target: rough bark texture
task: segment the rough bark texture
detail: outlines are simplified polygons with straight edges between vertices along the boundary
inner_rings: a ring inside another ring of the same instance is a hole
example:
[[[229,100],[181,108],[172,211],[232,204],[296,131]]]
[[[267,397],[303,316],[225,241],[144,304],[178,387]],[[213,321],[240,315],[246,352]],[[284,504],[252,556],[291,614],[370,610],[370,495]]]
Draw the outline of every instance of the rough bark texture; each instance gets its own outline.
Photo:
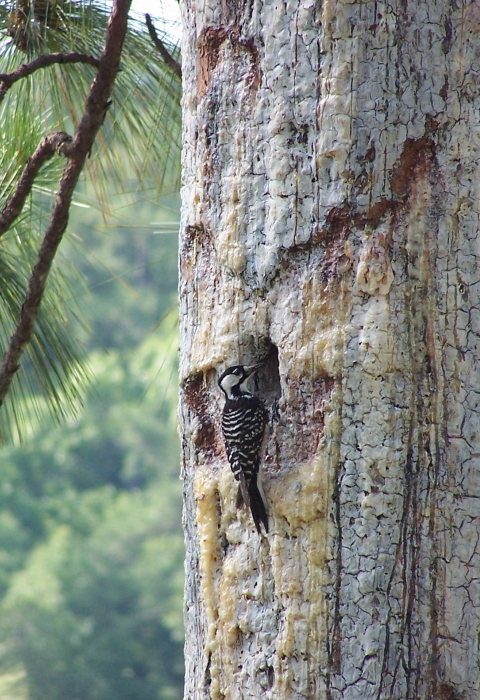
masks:
[[[186,542],[187,699],[364,700],[477,700],[479,696],[480,541],[480,316],[479,221],[480,5],[434,0],[401,3],[295,0],[285,2],[184,0],[184,174],[181,258],[181,406]],[[271,516],[271,534],[259,538],[246,511],[235,512],[236,488],[225,457],[218,423],[222,402],[216,383],[217,371],[237,362],[252,363],[266,356],[269,362],[257,385],[274,417],[265,453],[264,485]]]

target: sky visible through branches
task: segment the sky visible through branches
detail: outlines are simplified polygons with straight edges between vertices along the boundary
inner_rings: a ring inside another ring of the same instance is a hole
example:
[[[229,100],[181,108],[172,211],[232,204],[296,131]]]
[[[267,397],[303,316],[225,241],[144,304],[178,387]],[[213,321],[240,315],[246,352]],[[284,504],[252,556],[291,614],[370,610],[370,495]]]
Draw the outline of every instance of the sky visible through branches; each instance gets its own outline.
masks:
[[[165,30],[177,44],[180,41],[181,33],[180,9],[177,0],[133,0],[131,8],[134,14],[144,21],[144,16],[147,12],[156,21],[159,29],[163,28],[158,22],[163,20]]]

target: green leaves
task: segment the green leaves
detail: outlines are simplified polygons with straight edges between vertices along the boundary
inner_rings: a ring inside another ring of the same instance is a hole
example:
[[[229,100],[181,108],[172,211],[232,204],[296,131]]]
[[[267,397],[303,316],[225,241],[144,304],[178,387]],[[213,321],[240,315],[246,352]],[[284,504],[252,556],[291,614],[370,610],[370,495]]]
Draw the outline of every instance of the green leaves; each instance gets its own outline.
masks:
[[[10,641],[0,657],[0,666],[7,668],[9,659],[20,660],[27,671],[32,699],[64,700],[74,687],[78,697],[93,700],[147,700],[153,697],[164,699],[180,697],[182,688],[181,645],[181,614],[183,541],[180,533],[173,534],[167,517],[176,495],[164,487],[116,499],[106,506],[102,526],[85,538],[66,526],[55,529],[49,540],[32,552],[24,569],[15,576],[1,607],[0,635]]]
[[[178,79],[163,63],[155,51],[145,26],[132,19],[125,44],[121,72],[117,80],[112,103],[107,111],[104,124],[86,167],[86,175],[91,181],[99,205],[105,213],[110,210],[112,191],[125,192],[141,188],[152,196],[178,188],[180,164],[180,84]],[[81,346],[72,335],[72,318],[78,327],[78,310],[72,309],[72,281],[77,275],[63,263],[56,266],[23,367],[0,414],[0,442],[23,438],[32,419],[50,412],[58,421],[79,412],[88,378]],[[81,115],[85,98],[95,73],[95,67],[80,63],[43,68],[12,85],[0,106],[1,137],[0,142],[0,208],[10,199],[25,162],[47,132],[60,129],[72,133]],[[9,73],[23,63],[52,52],[79,52],[98,57],[102,49],[110,8],[109,4],[82,0],[75,2],[36,0],[14,0],[0,5],[0,73]],[[24,211],[0,243],[0,351],[2,355],[17,321],[27,283],[49,216],[64,161],[57,156],[43,167]],[[161,38],[169,46],[168,37]]]
[[[163,62],[157,54],[144,24],[131,18],[123,55],[122,69],[115,87],[113,102],[107,112],[103,129],[94,149],[88,168],[90,176],[97,181],[99,197],[103,191],[99,176],[107,176],[121,191],[130,190],[132,178],[157,192],[176,191],[179,185],[179,161],[181,130],[180,100],[181,88],[179,80]],[[53,5],[47,22],[43,11],[35,11],[43,5],[37,0],[31,4],[25,21],[9,41],[0,42],[0,72],[9,72],[28,59],[55,52],[79,52],[99,58],[104,42],[110,6],[85,0],[69,3],[59,1]],[[20,81],[10,89],[6,101],[16,100],[23,108],[26,115],[40,115],[43,131],[61,129],[71,133],[79,119],[87,92],[96,71],[91,65],[76,64],[54,66],[40,70],[28,79]],[[18,143],[20,128],[15,119],[10,118],[5,121],[5,140],[10,143]],[[7,37],[10,13],[4,5],[0,11],[0,28]],[[164,34],[162,39],[172,53],[179,53]],[[19,49],[19,36],[26,42],[26,50]],[[7,106],[6,115],[11,113]]]
[[[82,417],[59,428],[42,432],[19,448],[3,448],[0,478],[0,655],[0,686],[18,680],[18,689],[11,697],[22,699],[22,682],[28,683],[30,700],[64,700],[72,686],[83,700],[146,700],[175,700],[182,696],[182,650],[183,540],[180,521],[181,495],[178,477],[178,439],[176,433],[176,331],[163,327],[162,334],[150,335],[139,347],[124,354],[112,349],[108,355],[96,352],[90,358],[98,383]]]
[[[29,424],[43,414],[45,408],[57,422],[70,415],[75,415],[82,404],[88,373],[81,350],[68,328],[72,307],[67,308],[65,300],[72,285],[65,271],[56,270],[39,313],[36,330],[26,349],[23,363],[13,382],[12,388],[0,413],[0,440],[4,442],[17,436],[22,440]],[[19,235],[17,226],[13,235],[6,238],[0,246],[0,278],[2,282],[0,288],[0,352],[3,357],[24,298],[29,273],[36,253],[32,237]]]
[[[178,438],[176,432],[176,333],[175,314],[177,206],[165,215],[155,201],[159,193],[176,190],[179,178],[180,86],[177,78],[161,63],[142,24],[132,20],[113,101],[86,167],[85,180],[74,207],[63,245],[65,255],[56,261],[25,361],[0,412],[0,439],[24,438],[23,445],[3,447],[0,492],[0,694],[20,700],[63,700],[73,693],[85,700],[174,700],[182,694],[182,643],[183,541],[180,524],[181,491],[178,479]],[[12,85],[0,106],[0,207],[9,199],[26,161],[46,133],[59,128],[72,134],[96,70],[91,65],[71,64],[46,67]],[[0,3],[0,74],[49,52],[80,52],[99,57],[110,7],[96,2],[55,0],[15,0],[15,16],[9,15],[14,3]],[[31,270],[48,221],[64,160],[57,156],[43,166],[26,207],[0,242],[0,353],[4,350],[16,321]],[[124,193],[142,189],[142,206],[128,215]],[[157,236],[153,222],[167,218],[170,236]],[[90,372],[97,377],[94,392],[85,392]],[[76,415],[83,400],[86,411]],[[99,226],[98,209],[106,227]]]

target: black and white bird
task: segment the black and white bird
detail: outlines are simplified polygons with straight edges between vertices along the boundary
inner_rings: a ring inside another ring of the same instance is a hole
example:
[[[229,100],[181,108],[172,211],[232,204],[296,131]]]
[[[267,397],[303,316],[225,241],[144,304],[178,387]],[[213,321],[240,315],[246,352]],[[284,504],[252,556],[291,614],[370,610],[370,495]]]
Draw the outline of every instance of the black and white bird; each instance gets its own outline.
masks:
[[[250,508],[257,531],[261,533],[261,522],[268,533],[268,518],[265,505],[257,484],[261,455],[261,449],[268,415],[262,401],[248,390],[247,382],[264,363],[260,363],[249,367],[238,365],[230,367],[220,376],[218,383],[226,397],[222,415],[222,428],[228,460],[235,478],[240,483],[237,498],[237,508],[244,504]]]

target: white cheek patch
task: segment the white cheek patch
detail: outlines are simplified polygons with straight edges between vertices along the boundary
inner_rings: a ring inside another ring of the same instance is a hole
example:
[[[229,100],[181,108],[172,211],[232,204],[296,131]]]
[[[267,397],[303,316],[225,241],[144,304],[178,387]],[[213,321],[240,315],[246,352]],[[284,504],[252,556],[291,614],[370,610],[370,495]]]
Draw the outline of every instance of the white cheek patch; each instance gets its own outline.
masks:
[[[249,393],[248,382],[253,378],[253,374],[245,378],[243,382],[241,382],[241,391]]]
[[[227,375],[222,381],[221,385],[225,392],[226,392],[228,396],[231,392],[232,387],[239,384],[239,377],[231,374],[232,375]]]

